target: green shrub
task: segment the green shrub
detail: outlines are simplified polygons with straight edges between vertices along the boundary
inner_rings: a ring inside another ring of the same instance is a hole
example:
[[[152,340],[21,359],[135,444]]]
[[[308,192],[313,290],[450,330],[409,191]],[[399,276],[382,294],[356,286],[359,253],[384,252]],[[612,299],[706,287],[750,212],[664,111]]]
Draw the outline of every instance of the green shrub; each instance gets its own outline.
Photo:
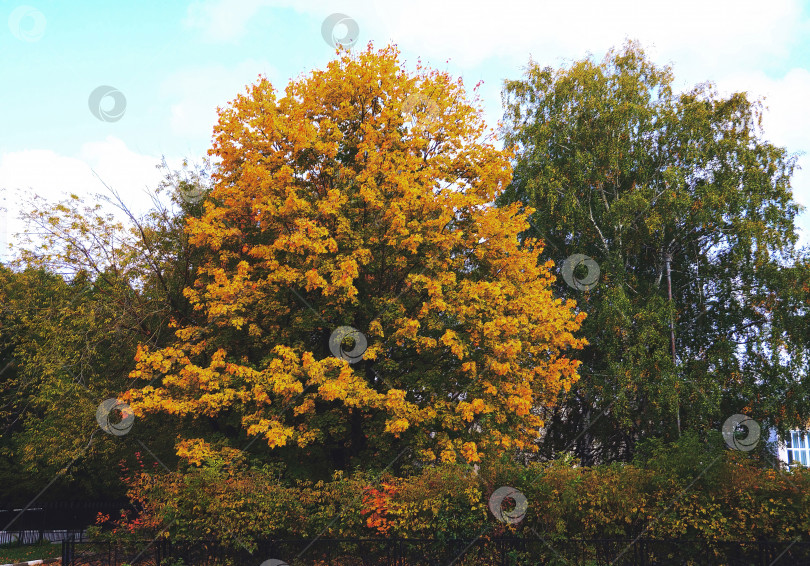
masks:
[[[367,473],[335,474],[330,482],[287,482],[275,471],[209,461],[184,472],[155,476],[142,472],[129,480],[131,497],[143,503],[145,510],[137,522],[123,518],[113,526],[128,536],[154,536],[163,525],[172,524],[171,536],[176,539],[213,538],[227,545],[253,547],[259,539],[293,537],[422,537],[457,538],[504,535],[541,536],[553,541],[568,538],[633,538],[640,535],[652,538],[700,538],[715,540],[810,538],[810,472],[806,468],[789,472],[763,467],[759,459],[747,453],[725,450],[715,437],[705,441],[688,434],[673,444],[643,443],[633,463],[588,467],[577,466],[570,457],[546,463],[519,464],[506,458],[482,464],[477,471],[461,464],[440,464],[408,477],[376,476]],[[524,494],[529,504],[524,518],[513,524],[498,521],[488,507],[490,495],[501,486],[515,487]]]

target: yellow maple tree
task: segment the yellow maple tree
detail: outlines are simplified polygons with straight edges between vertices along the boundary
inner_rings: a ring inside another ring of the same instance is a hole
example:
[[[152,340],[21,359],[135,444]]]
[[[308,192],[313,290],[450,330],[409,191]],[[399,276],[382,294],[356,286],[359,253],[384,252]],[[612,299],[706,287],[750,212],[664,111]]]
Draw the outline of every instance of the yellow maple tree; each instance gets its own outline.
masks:
[[[530,239],[517,243],[531,209],[492,206],[512,177],[508,153],[495,147],[479,106],[469,101],[462,81],[418,64],[414,73],[405,71],[394,46],[375,51],[371,45],[357,56],[341,50],[325,70],[291,81],[282,97],[263,76],[221,112],[210,154],[221,160],[203,215],[188,220],[189,240],[206,255],[194,286],[185,293],[207,325],[177,328],[175,345],[155,351],[141,345],[132,377],[149,383],[125,394],[137,416],[158,412],[216,419],[236,414],[242,432],[262,438],[269,448],[313,449],[329,445],[336,466],[378,458],[409,446],[420,460],[479,460],[485,454],[517,449],[532,450],[542,423],[537,409],[551,404],[578,379],[576,363],[565,354],[586,344],[574,335],[586,315],[575,312],[575,303],[553,298],[550,288],[552,261],[541,262],[542,242]],[[185,439],[179,453],[195,462],[211,449],[204,439]]]

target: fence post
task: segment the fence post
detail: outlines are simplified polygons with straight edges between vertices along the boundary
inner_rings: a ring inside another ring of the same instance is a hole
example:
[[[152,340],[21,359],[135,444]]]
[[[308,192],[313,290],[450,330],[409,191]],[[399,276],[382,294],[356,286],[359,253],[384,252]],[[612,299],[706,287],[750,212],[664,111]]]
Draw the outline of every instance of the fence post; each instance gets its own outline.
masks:
[[[163,540],[160,540],[156,546],[157,554],[156,564],[159,566],[162,562],[163,559],[168,557],[171,553],[170,542],[167,538]]]
[[[62,566],[72,566],[74,559],[74,553],[73,542],[72,538],[65,538],[62,542]]]

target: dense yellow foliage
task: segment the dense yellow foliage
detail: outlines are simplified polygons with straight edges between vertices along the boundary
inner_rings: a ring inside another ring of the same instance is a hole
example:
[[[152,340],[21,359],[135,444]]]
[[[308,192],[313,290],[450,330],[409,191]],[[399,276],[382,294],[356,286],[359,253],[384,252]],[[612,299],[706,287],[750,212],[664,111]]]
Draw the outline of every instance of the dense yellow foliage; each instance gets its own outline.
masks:
[[[153,412],[216,417],[226,410],[237,413],[249,436],[261,436],[270,447],[319,443],[336,421],[347,422],[357,410],[363,414],[365,438],[405,438],[423,459],[479,461],[482,452],[519,448],[531,450],[543,423],[536,409],[554,403],[558,394],[577,380],[577,365],[564,354],[586,343],[574,336],[585,315],[573,312],[575,304],[554,298],[549,288],[553,263],[538,261],[543,243],[532,239],[519,246],[517,234],[527,229],[528,208],[491,206],[512,175],[507,153],[493,147],[478,110],[467,102],[463,84],[435,71],[404,72],[393,46],[376,52],[369,50],[353,57],[343,53],[324,70],[290,83],[282,98],[263,77],[221,112],[212,151],[222,162],[203,216],[188,220],[189,240],[208,254],[194,287],[185,291],[204,323],[178,328],[176,345],[156,351],[141,346],[133,376],[150,384],[126,394],[137,415]],[[330,354],[318,341],[342,324],[358,328],[369,341],[362,362],[351,364]],[[198,461],[206,443],[183,443],[180,455]]]

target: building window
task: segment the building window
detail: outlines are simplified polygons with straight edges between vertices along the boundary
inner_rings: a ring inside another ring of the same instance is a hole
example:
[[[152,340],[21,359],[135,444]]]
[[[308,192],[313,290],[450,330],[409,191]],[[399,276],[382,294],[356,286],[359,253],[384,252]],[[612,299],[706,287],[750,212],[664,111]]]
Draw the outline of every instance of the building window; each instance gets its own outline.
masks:
[[[787,462],[789,466],[800,463],[805,466],[810,466],[810,442],[806,431],[791,431],[787,439],[786,445],[787,451]]]

